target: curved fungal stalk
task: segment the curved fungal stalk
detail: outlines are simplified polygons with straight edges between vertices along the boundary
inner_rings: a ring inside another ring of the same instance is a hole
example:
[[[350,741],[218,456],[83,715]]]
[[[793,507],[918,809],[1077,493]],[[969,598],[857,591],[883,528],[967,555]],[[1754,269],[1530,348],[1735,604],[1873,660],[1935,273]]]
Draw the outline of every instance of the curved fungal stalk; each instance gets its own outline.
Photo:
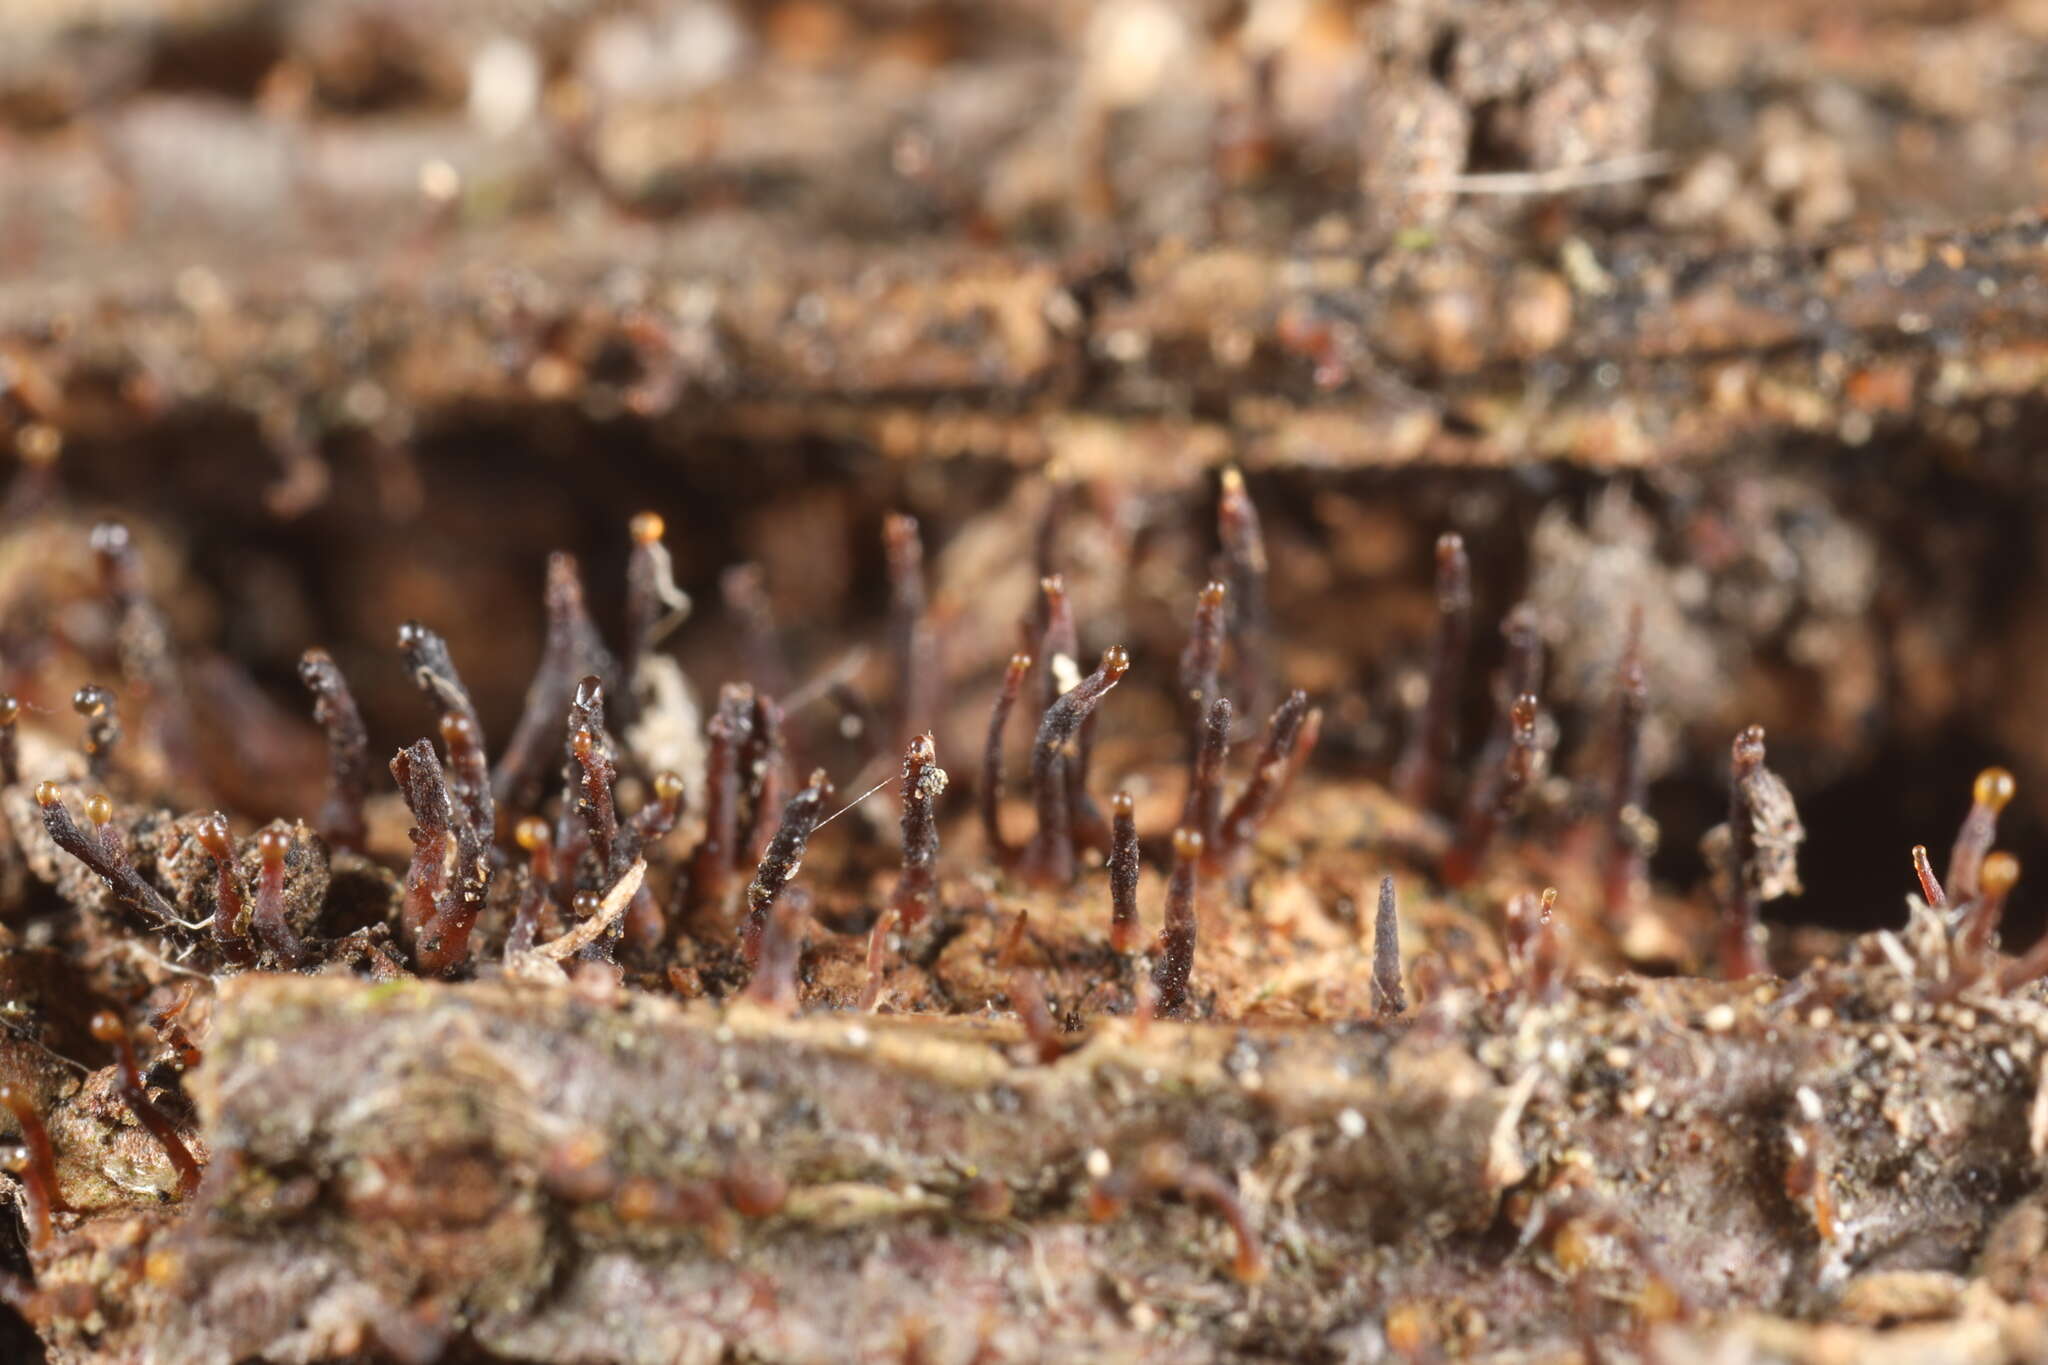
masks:
[[[1109,939],[1112,951],[1127,955],[1138,946],[1141,932],[1137,902],[1137,891],[1140,875],[1140,850],[1135,824],[1135,803],[1129,791],[1118,791],[1112,799],[1113,838],[1108,866],[1112,905]]]
[[[799,869],[810,838],[834,789],[823,770],[814,771],[805,787],[785,805],[782,821],[764,854],[746,894],[748,912],[742,929],[741,946],[742,958],[751,969],[761,967],[764,937],[769,931],[770,913]]]
[[[1185,1013],[1198,932],[1196,904],[1199,871],[1203,855],[1203,840],[1200,832],[1184,827],[1176,830],[1173,837],[1174,862],[1167,886],[1164,923],[1151,979],[1157,993],[1157,1011],[1168,1018]]]
[[[110,689],[89,683],[77,689],[72,699],[73,710],[86,720],[81,743],[91,777],[96,781],[104,782],[108,776],[113,755],[122,735],[117,699]]]
[[[1018,849],[1006,841],[1001,831],[1000,806],[1004,781],[1004,739],[1009,717],[1021,692],[1024,680],[1033,666],[1033,657],[1026,652],[1011,655],[992,710],[985,743],[983,768],[979,796],[979,808],[985,841],[994,860],[1003,866],[1014,862],[1019,855]]]
[[[2044,934],[2024,955],[2006,964],[1996,978],[1998,991],[2008,993],[2048,975],[2048,934]],[[2006,855],[2011,866],[1997,870],[1997,877],[2006,883],[2004,890],[2009,890],[2011,883],[2016,882],[2020,871],[2017,860]],[[1992,874],[1991,859],[1986,859],[1985,873]]]
[[[2015,784],[2012,774],[2004,768],[1992,767],[1982,771],[1973,782],[1971,807],[1960,828],[1953,847],[1944,882],[1951,902],[1961,906],[1977,896],[1979,870],[1996,837],[1998,816],[2014,796]]]
[[[1375,1013],[1383,1019],[1399,1016],[1408,1008],[1403,983],[1395,883],[1391,874],[1381,880],[1374,924],[1372,994]]]
[[[1221,865],[1249,845],[1258,828],[1272,815],[1298,767],[1304,762],[1320,725],[1319,714],[1310,710],[1306,693],[1299,690],[1290,692],[1268,719],[1264,738],[1250,781],[1221,821],[1221,848],[1209,850],[1212,865]]]
[[[626,576],[626,649],[624,677],[628,692],[644,661],[688,617],[693,607],[690,598],[675,584],[672,559],[664,543],[666,521],[656,512],[644,511],[633,516],[628,524],[631,543]]]
[[[1093,1221],[1104,1222],[1123,1215],[1136,1195],[1176,1192],[1189,1202],[1208,1203],[1230,1227],[1237,1246],[1231,1273],[1243,1283],[1257,1283],[1268,1273],[1256,1230],[1231,1184],[1212,1168],[1193,1160],[1179,1143],[1164,1140],[1148,1144],[1128,1166],[1100,1169],[1090,1189],[1089,1208]]]
[[[1408,745],[1396,770],[1395,788],[1405,801],[1421,810],[1433,805],[1456,743],[1457,717],[1469,651],[1473,605],[1470,564],[1462,537],[1453,531],[1439,536],[1435,551],[1436,594],[1438,621],[1429,668],[1426,698]]]
[[[1061,575],[1051,574],[1041,580],[1043,627],[1037,656],[1042,663],[1042,705],[1048,708],[1080,684],[1078,633],[1071,602]],[[1083,718],[1062,771],[1067,807],[1067,825],[1072,839],[1107,851],[1108,830],[1086,789],[1092,759],[1096,719],[1092,712]]]
[[[652,783],[652,798],[631,816],[625,832],[628,857],[638,856],[648,847],[666,837],[680,821],[685,793],[685,785],[681,775],[665,770],[656,774]]]
[[[304,651],[297,669],[302,682],[314,697],[314,718],[324,733],[328,755],[328,789],[316,826],[323,838],[338,849],[361,850],[365,835],[363,807],[368,794],[370,777],[367,731],[347,680],[326,650],[315,648]]]
[[[1038,819],[1037,831],[1023,861],[1033,876],[1044,883],[1063,885],[1072,881],[1076,872],[1071,775],[1075,761],[1075,741],[1082,725],[1129,669],[1129,656],[1121,646],[1106,650],[1097,669],[1048,707],[1041,721],[1034,744],[1031,778]]]
[[[949,777],[937,764],[933,736],[928,732],[912,739],[907,747],[902,767],[902,869],[894,897],[894,907],[906,929],[914,929],[930,915],[936,900],[936,861],[939,849],[939,833],[936,818],[936,800],[946,789]]]
[[[250,943],[250,911],[245,899],[229,825],[224,815],[216,813],[199,823],[196,833],[201,846],[215,863],[215,909],[213,917],[213,934],[217,949],[224,961],[243,968],[254,964],[255,954]]]
[[[289,833],[273,825],[258,832],[256,840],[259,857],[259,870],[252,920],[256,936],[280,966],[298,967],[306,960],[307,950],[289,923],[285,898],[286,859],[292,842]]]
[[[1211,580],[1199,592],[1189,638],[1179,661],[1178,681],[1194,739],[1193,747],[1199,751],[1203,727],[1208,716],[1211,701],[1220,696],[1220,671],[1227,624],[1228,585],[1220,580]]]
[[[171,903],[127,862],[124,854],[111,857],[107,851],[110,842],[118,849],[117,839],[102,840],[80,829],[71,816],[57,784],[46,781],[37,785],[34,795],[45,831],[54,843],[97,875],[120,904],[157,922],[188,928],[198,928],[180,919]]]
[[[201,1167],[179,1135],[176,1126],[149,1097],[126,1024],[112,1011],[101,1011],[92,1018],[90,1028],[93,1037],[114,1049],[116,1060],[116,1087],[124,1103],[136,1120],[163,1149],[177,1175],[179,1198],[188,1200],[197,1190],[201,1177]]]
[[[23,1210],[31,1252],[47,1250],[52,1238],[51,1214],[65,1206],[59,1194],[52,1142],[38,1107],[25,1087],[11,1083],[0,1083],[0,1103],[14,1116],[21,1138],[23,1157],[19,1174],[23,1188]]]
[[[489,771],[483,757],[483,729],[472,700],[455,667],[443,637],[416,621],[401,624],[396,641],[418,688],[440,712],[445,735],[449,716],[467,724],[456,731],[466,740],[459,754],[454,748],[449,751],[447,781],[459,819],[489,841],[495,828],[495,806]]]

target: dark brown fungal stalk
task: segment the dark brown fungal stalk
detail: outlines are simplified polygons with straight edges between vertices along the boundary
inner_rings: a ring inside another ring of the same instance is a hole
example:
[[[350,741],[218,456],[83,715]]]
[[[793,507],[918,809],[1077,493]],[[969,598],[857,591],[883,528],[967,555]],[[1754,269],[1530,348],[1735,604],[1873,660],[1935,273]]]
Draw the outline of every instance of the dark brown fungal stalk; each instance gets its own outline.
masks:
[[[750,968],[759,968],[762,958],[762,942],[769,926],[769,913],[800,867],[811,834],[821,818],[825,803],[832,797],[833,785],[822,769],[812,772],[808,784],[785,805],[782,820],[746,890],[747,912],[741,935],[741,957]]]
[[[215,863],[215,909],[213,917],[213,935],[217,950],[225,962],[243,968],[254,964],[255,955],[250,943],[250,912],[243,891],[232,838],[226,816],[216,813],[197,825],[197,837],[202,847]]]
[[[94,780],[104,782],[107,778],[113,754],[122,734],[117,700],[110,690],[96,684],[87,684],[77,689],[72,699],[73,709],[86,721],[81,746],[88,763],[88,771]]]
[[[1446,883],[1456,888],[1472,881],[1499,828],[1513,816],[1522,798],[1540,772],[1544,760],[1538,734],[1539,702],[1534,695],[1524,694],[1515,698],[1509,709],[1510,739],[1500,756],[1500,767],[1493,781],[1481,783],[1486,801],[1468,805],[1456,841],[1444,857],[1443,873]]]
[[[627,567],[625,600],[626,644],[623,679],[629,693],[645,660],[688,617],[692,605],[687,595],[676,585],[671,557],[663,541],[667,524],[656,512],[644,511],[633,516],[628,524],[631,546]]]
[[[1646,878],[1648,844],[1641,742],[1648,711],[1647,679],[1641,656],[1642,611],[1638,606],[1631,614],[1629,632],[1618,671],[1611,773],[1601,861],[1602,894],[1608,916],[1618,918],[1630,911]]]
[[[504,950],[506,960],[510,961],[531,950],[537,938],[541,914],[549,899],[549,892],[556,882],[551,831],[547,821],[539,816],[527,816],[515,827],[515,841],[528,855],[526,874]]]
[[[995,957],[996,969],[1006,973],[1013,969],[1021,959],[1029,931],[1030,915],[1028,908],[1018,909],[1003,937]]]
[[[923,546],[916,517],[893,512],[884,519],[883,537],[890,593],[888,631],[896,692],[893,710],[896,743],[906,743],[918,725],[928,723],[937,705],[937,690],[941,682],[936,635],[929,620]]]
[[[1996,837],[1998,816],[2014,795],[2015,784],[2012,774],[2004,768],[1993,767],[1982,770],[1972,785],[1972,804],[1959,830],[1943,882],[1953,904],[1963,905],[1977,896],[1979,870]]]
[[[735,871],[749,870],[758,862],[778,824],[789,775],[783,708],[773,698],[756,691],[754,695],[752,725],[740,759],[742,805],[745,812],[744,832],[734,848],[733,865]]]
[[[1018,850],[1005,839],[1001,831],[1000,810],[1005,771],[1004,741],[1007,722],[1033,664],[1033,657],[1025,652],[1011,655],[991,713],[984,750],[984,758],[979,797],[979,808],[984,837],[992,859],[1002,865],[1009,865],[1018,857]]]
[[[700,914],[722,909],[726,900],[740,831],[741,754],[753,732],[755,706],[752,690],[743,684],[728,684],[721,689],[718,705],[706,724],[707,744],[705,783],[704,829],[692,856],[689,884],[690,907]]]
[[[893,901],[905,929],[914,929],[930,915],[936,899],[936,861],[939,849],[939,834],[936,816],[936,800],[945,791],[948,780],[945,770],[937,766],[933,736],[928,732],[912,739],[906,748],[901,776],[902,810],[902,868]]]
[[[1795,852],[1804,835],[1788,790],[1781,779],[1766,766],[1763,728],[1752,725],[1738,735],[1732,746],[1729,833],[1723,871],[1723,914],[1720,953],[1724,974],[1730,979],[1741,979],[1764,971],[1761,940],[1760,907],[1764,901],[1799,891]]]
[[[1195,747],[1199,750],[1202,729],[1208,715],[1211,701],[1219,696],[1220,671],[1227,625],[1228,585],[1219,580],[1207,582],[1199,594],[1188,641],[1179,660],[1178,680]]]
[[[1038,640],[1038,658],[1042,666],[1041,685],[1041,706],[1047,707],[1080,682],[1078,630],[1063,576],[1055,574],[1041,579],[1041,611],[1044,621]]]
[[[1048,1002],[1043,983],[1036,973],[1027,968],[1019,968],[1011,972],[1008,981],[1008,995],[1025,1034],[1028,1054],[1038,1065],[1049,1065],[1065,1054],[1066,1047]]]
[[[1374,924],[1373,963],[1371,989],[1374,1013],[1383,1019],[1396,1017],[1406,1011],[1407,1003],[1403,983],[1395,882],[1392,875],[1385,875],[1380,884]]]
[[[128,1030],[122,1019],[111,1011],[101,1011],[93,1016],[90,1025],[92,1037],[114,1048],[116,1069],[115,1084],[121,1098],[135,1119],[163,1149],[177,1175],[179,1199],[188,1199],[197,1191],[202,1174],[200,1166],[177,1132],[176,1126],[149,1097]]]
[[[476,830],[486,842],[494,835],[495,805],[489,770],[484,756],[483,729],[469,693],[456,670],[443,637],[418,622],[407,622],[399,627],[397,642],[417,687],[440,712],[443,737],[452,733],[463,742],[460,752],[449,748],[446,779],[460,822]]]
[[[1223,847],[1223,788],[1233,717],[1233,706],[1227,697],[1216,696],[1210,701],[1191,767],[1180,823],[1202,833],[1207,848],[1218,851]]]
[[[1128,954],[1137,948],[1141,934],[1137,897],[1140,869],[1140,853],[1135,821],[1135,801],[1128,791],[1118,791],[1112,799],[1113,837],[1108,866],[1112,906],[1109,940],[1112,950],[1120,954]]]
[[[414,850],[407,872],[401,904],[401,925],[408,938],[416,941],[432,919],[447,886],[447,862],[453,814],[447,786],[436,754],[430,741],[421,740],[396,753],[389,768],[414,822],[408,834]]]
[[[1462,537],[1453,531],[1440,536],[1435,547],[1435,586],[1438,620],[1431,656],[1424,705],[1395,774],[1395,790],[1412,805],[1423,810],[1433,805],[1456,743],[1457,717],[1469,650],[1473,604],[1470,565]]]
[[[1032,785],[1038,818],[1037,831],[1023,861],[1032,876],[1045,884],[1063,885],[1072,881],[1076,872],[1073,789],[1077,736],[1083,724],[1129,669],[1129,656],[1121,646],[1113,646],[1104,653],[1096,671],[1067,691],[1048,707],[1038,729],[1032,756]]]
[[[34,793],[43,827],[54,843],[97,875],[120,904],[161,924],[183,924],[171,903],[121,856],[109,857],[106,842],[81,830],[74,821],[56,783],[46,781],[39,784]]]
[[[18,724],[21,708],[19,700],[12,695],[0,694],[0,786],[12,786],[20,781],[20,753]]]
[[[1203,855],[1203,840],[1200,832],[1183,826],[1173,833],[1173,863],[1166,892],[1165,915],[1152,974],[1159,1014],[1168,1017],[1183,1015],[1188,1009],[1188,992],[1198,934],[1196,899],[1199,873]]]
[[[613,791],[618,769],[608,747],[598,733],[588,728],[578,728],[571,736],[570,745],[579,774],[576,809],[582,820],[590,849],[607,878],[614,877],[623,869],[616,862],[620,852],[619,829]]]
[[[1221,848],[1210,850],[1210,863],[1220,866],[1247,848],[1256,832],[1275,812],[1294,772],[1304,763],[1320,727],[1320,714],[1310,710],[1306,693],[1297,689],[1289,693],[1269,717],[1259,755],[1248,783],[1221,820]]]
[[[13,1115],[20,1134],[23,1157],[18,1173],[23,1189],[23,1212],[31,1252],[47,1250],[52,1240],[51,1214],[65,1207],[59,1193],[53,1147],[40,1110],[25,1087],[12,1083],[0,1083],[0,1103]]]
[[[871,930],[865,958],[866,974],[864,987],[855,1007],[861,1012],[872,1012],[879,1008],[886,984],[886,963],[891,937],[897,927],[898,913],[893,906],[884,909]]]
[[[802,926],[809,916],[807,897],[799,890],[762,906],[760,930],[752,935],[752,945],[746,956],[753,973],[745,992],[747,999],[782,1014],[794,1014],[800,1002],[799,964],[806,943]]]
[[[311,648],[302,655],[297,669],[301,680],[314,697],[314,718],[324,733],[328,756],[328,783],[326,796],[315,826],[330,845],[340,849],[361,850],[365,834],[363,807],[369,791],[370,779],[367,731],[353,695],[337,664],[325,649]]]
[[[1041,579],[1041,613],[1044,624],[1037,643],[1042,672],[1043,705],[1049,709],[1060,697],[1080,684],[1078,629],[1063,577],[1054,573]],[[1086,845],[1107,850],[1108,831],[1086,788],[1093,752],[1096,717],[1091,713],[1082,720],[1063,771],[1070,836]]]
[[[420,970],[427,975],[452,975],[467,962],[471,934],[487,902],[492,869],[491,847],[478,829],[458,823],[452,831],[455,848],[454,882],[444,890],[434,914],[416,941],[415,954]],[[606,941],[607,948],[616,939],[616,930]]]
[[[588,676],[615,680],[620,673],[589,614],[577,561],[570,554],[558,553],[549,556],[543,597],[547,627],[541,657],[524,696],[521,714],[491,777],[496,802],[530,807],[540,795],[541,784],[565,731],[565,715],[574,701],[578,680]]]
[[[1222,549],[1220,577],[1228,583],[1231,622],[1236,651],[1237,690],[1249,714],[1258,715],[1270,693],[1267,689],[1267,671],[1271,666],[1266,582],[1268,562],[1260,521],[1239,470],[1234,465],[1222,471],[1216,528]]]
[[[680,821],[686,792],[683,777],[672,771],[664,770],[653,777],[651,799],[641,806],[628,821],[625,832],[626,844],[626,862],[642,854],[649,847],[667,836]]]
[[[1947,901],[1943,888],[1937,879],[1925,846],[1917,845],[1912,850],[1911,858],[1916,877],[1921,890],[1923,901],[1932,909],[1946,909]]]
[[[293,841],[286,830],[273,826],[259,831],[256,837],[259,867],[252,919],[255,935],[278,964],[288,968],[303,965],[308,953],[288,921],[285,900],[286,859]]]

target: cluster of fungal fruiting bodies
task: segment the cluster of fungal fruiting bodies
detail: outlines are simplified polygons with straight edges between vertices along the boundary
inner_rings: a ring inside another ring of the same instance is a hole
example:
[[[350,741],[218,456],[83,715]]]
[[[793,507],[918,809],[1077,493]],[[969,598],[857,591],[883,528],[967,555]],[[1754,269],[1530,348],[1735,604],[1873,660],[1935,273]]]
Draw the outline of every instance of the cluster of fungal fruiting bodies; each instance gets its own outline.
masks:
[[[379,977],[509,976],[729,995],[781,1014],[827,998],[866,1011],[888,1004],[890,973],[942,951],[964,916],[995,911],[990,996],[1016,1014],[1029,1064],[1058,1064],[1089,1011],[1129,1013],[1135,1021],[1204,1015],[1202,928],[1242,908],[1259,865],[1253,851],[1317,747],[1325,712],[1277,678],[1263,532],[1243,480],[1223,480],[1210,576],[1197,588],[1172,683],[1186,772],[1157,847],[1166,870],[1158,928],[1147,931],[1138,784],[1094,786],[1098,739],[1118,688],[1141,664],[1112,644],[1084,674],[1075,604],[1061,575],[1048,571],[994,696],[976,802],[988,864],[962,880],[940,849],[949,781],[933,732],[944,646],[917,521],[900,515],[884,523],[893,701],[871,732],[888,740],[900,817],[900,863],[846,935],[861,935],[859,991],[825,997],[805,975],[828,886],[804,885],[804,860],[834,812],[837,785],[823,768],[797,780],[804,740],[791,711],[843,684],[793,686],[757,572],[728,573],[723,592],[746,628],[753,680],[721,686],[704,722],[700,800],[689,810],[685,774],[651,767],[623,736],[660,704],[658,644],[688,613],[653,515],[632,519],[623,649],[614,653],[589,615],[576,562],[557,554],[543,584],[547,637],[518,722],[494,762],[481,717],[444,638],[423,622],[398,627],[396,652],[433,718],[432,733],[396,750],[387,766],[409,821],[410,856],[385,919],[336,933],[307,889],[328,858],[372,848],[374,769],[368,730],[342,670],[324,650],[307,650],[299,669],[327,747],[327,789],[313,830],[277,822],[240,839],[224,813],[172,819],[175,842],[204,874],[168,882],[161,853],[138,857],[139,832],[156,817],[118,804],[124,728],[175,734],[176,665],[124,535],[94,535],[134,656],[123,675],[148,679],[147,702],[124,711],[112,688],[88,684],[74,699],[84,729],[77,772],[33,786],[42,832],[105,888],[103,910],[212,975],[350,965]],[[1544,710],[1542,625],[1527,604],[1506,612],[1491,726],[1462,763],[1457,723],[1472,655],[1475,590],[1463,540],[1450,533],[1435,545],[1437,624],[1422,696],[1392,783],[1430,831],[1434,863],[1401,855],[1404,876],[1476,900],[1501,890],[1502,844],[1530,821],[1558,728]],[[1998,955],[1997,930],[2018,864],[1991,846],[2013,782],[1996,769],[1981,778],[1942,883],[1915,849],[1924,909],[1945,947],[1931,998],[2015,988],[2048,972],[2048,945],[2013,960]],[[1765,969],[1760,906],[1797,888],[1798,816],[1753,727],[1733,741],[1727,823],[1710,842],[1720,903],[1719,962],[1736,979]],[[1590,876],[1612,918],[1642,897],[1649,849],[1640,736],[1649,707],[1638,616],[1620,655],[1602,791],[1583,804]],[[1239,1239],[1235,1273],[1249,1281],[1266,1273],[1258,1238],[1223,1177],[1169,1143],[1104,1159],[1092,1200],[1102,1217],[1158,1192],[1215,1207]],[[730,1236],[732,1215],[773,1204],[720,1185],[659,1186],[611,1177],[601,1157],[566,1152],[550,1167],[549,1188],[609,1202],[631,1221],[690,1223]],[[1514,998],[1549,1005],[1568,990],[1571,947],[1557,890],[1523,884],[1498,896],[1497,926]],[[1391,874],[1379,876],[1363,972],[1372,1018],[1398,1028],[1441,991],[1452,968],[1428,946],[1404,969],[1402,912]],[[168,1154],[182,1196],[196,1188],[201,1168],[138,1071],[126,1023],[109,1014],[93,1030],[117,1055],[113,1091]],[[23,1092],[0,1097],[22,1119],[24,1210],[39,1245],[62,1203],[49,1172],[49,1141]],[[1086,911],[1101,952],[1028,965],[1038,934],[1063,934],[1101,862],[1107,906]],[[1034,827],[1022,841],[1006,832],[1006,754],[1019,705],[1035,714],[1024,775]],[[8,784],[26,782],[15,701],[0,698],[0,769]],[[1062,997],[1078,962],[1090,962],[1104,989]],[[1798,1177],[1803,1198],[1827,1187],[1819,1169]],[[1799,1160],[1824,1161],[1824,1140],[1813,1135]]]

